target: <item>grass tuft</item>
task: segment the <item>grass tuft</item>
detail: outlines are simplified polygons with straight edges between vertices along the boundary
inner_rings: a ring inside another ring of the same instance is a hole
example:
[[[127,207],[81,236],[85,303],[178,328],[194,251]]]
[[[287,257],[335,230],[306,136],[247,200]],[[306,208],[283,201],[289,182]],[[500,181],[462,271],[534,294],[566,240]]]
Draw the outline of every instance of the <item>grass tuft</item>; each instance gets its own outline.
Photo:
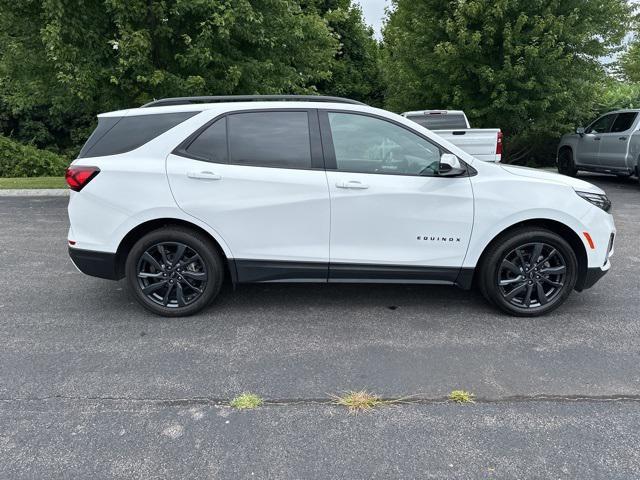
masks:
[[[64,177],[23,177],[17,178],[0,178],[0,189],[66,189],[67,187]]]
[[[356,413],[360,411],[369,411],[376,407],[386,403],[386,402],[376,395],[365,390],[361,390],[359,391],[349,391],[340,396],[336,395],[332,395],[333,401],[334,404],[346,407],[352,412]]]
[[[448,396],[449,400],[460,404],[471,403],[475,403],[474,400],[475,396],[473,393],[462,390],[454,390]]]
[[[254,409],[261,406],[264,402],[262,398],[256,394],[250,393],[245,392],[237,396],[230,401],[230,406],[237,409]]]
[[[348,391],[341,395],[330,395],[335,405],[344,406],[348,408],[350,412],[355,413],[362,411],[369,411],[379,406],[406,403],[412,403],[416,400],[414,396],[409,396],[387,399],[383,399],[379,396],[365,390],[361,390],[359,391]]]

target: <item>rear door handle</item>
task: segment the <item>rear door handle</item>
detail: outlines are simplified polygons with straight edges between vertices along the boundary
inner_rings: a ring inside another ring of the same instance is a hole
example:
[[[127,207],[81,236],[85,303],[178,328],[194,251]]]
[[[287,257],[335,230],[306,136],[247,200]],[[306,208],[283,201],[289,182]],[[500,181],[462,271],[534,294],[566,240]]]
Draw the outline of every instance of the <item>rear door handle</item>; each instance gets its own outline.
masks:
[[[626,138],[628,137],[623,136],[621,137],[618,138],[618,139],[623,141],[628,139]]]
[[[221,175],[215,173],[210,171],[204,171],[196,172],[192,171],[187,173],[187,177],[195,179],[214,180],[219,180],[222,178]]]
[[[599,141],[602,139],[600,137],[596,137],[595,136],[594,141]]]
[[[359,181],[351,180],[349,181],[341,181],[336,183],[336,187],[338,188],[351,189],[368,189],[369,187],[368,185]]]

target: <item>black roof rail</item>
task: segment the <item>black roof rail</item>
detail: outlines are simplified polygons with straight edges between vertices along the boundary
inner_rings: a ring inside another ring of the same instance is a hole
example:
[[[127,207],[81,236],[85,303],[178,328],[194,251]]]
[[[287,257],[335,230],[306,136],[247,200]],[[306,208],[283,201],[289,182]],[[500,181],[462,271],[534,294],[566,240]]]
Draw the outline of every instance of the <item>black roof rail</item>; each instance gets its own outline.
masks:
[[[142,108],[162,106],[181,105],[200,103],[233,102],[258,101],[298,101],[321,102],[342,103],[360,105],[367,105],[358,101],[340,97],[311,95],[230,95],[226,96],[206,96],[178,97],[166,98],[153,101],[141,106]]]

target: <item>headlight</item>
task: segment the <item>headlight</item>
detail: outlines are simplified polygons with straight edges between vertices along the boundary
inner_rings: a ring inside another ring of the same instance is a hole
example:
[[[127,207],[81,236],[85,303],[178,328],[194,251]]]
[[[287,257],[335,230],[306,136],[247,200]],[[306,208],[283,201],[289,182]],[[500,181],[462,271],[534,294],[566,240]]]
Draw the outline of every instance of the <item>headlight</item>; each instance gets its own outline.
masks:
[[[611,202],[605,194],[600,194],[580,191],[576,191],[577,194],[585,200],[607,212],[611,209]]]

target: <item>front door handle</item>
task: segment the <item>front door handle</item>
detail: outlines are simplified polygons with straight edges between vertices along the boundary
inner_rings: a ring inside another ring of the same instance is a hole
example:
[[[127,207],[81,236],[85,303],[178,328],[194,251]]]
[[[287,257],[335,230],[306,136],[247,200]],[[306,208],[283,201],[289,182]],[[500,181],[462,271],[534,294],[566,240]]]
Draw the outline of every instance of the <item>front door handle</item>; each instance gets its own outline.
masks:
[[[219,180],[222,178],[221,175],[215,173],[210,171],[204,171],[196,172],[192,171],[187,173],[187,177],[195,179],[212,180]]]
[[[594,141],[600,141],[601,139],[601,137],[596,137],[595,136]]]
[[[369,187],[368,185],[359,181],[351,180],[349,181],[341,181],[336,183],[336,187],[338,188],[351,189],[368,189]]]

